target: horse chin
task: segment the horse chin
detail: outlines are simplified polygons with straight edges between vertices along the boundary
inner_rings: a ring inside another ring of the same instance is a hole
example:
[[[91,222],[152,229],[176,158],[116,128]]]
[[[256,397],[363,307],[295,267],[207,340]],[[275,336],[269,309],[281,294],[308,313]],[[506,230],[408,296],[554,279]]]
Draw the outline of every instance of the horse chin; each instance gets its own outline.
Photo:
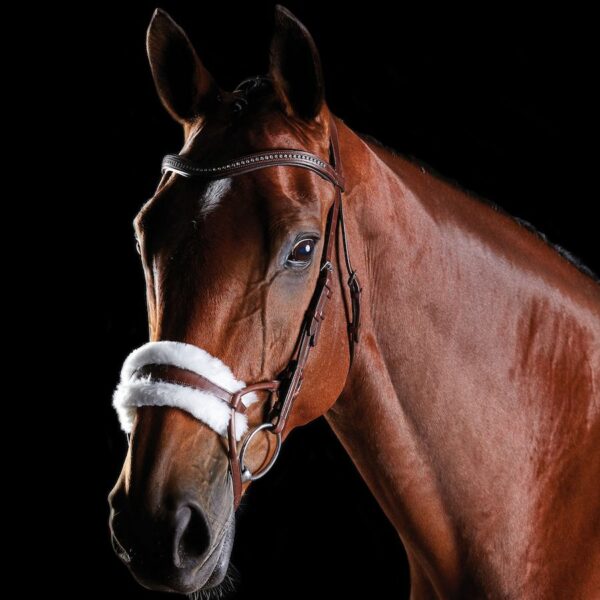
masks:
[[[153,591],[159,591],[183,594],[190,594],[216,587],[223,583],[227,574],[234,540],[235,524],[233,513],[225,526],[220,540],[211,553],[197,567],[189,569],[182,569],[175,573],[171,573],[166,581],[159,583],[155,580],[149,581],[142,575],[132,570],[135,579],[144,587]]]

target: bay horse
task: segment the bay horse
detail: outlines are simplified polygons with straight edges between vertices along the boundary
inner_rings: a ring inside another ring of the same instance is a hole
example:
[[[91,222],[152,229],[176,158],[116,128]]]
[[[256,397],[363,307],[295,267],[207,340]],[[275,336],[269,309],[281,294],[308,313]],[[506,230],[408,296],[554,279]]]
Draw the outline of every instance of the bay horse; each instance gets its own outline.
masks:
[[[597,281],[516,220],[351,129],[328,109],[318,51],[309,31],[286,9],[277,5],[268,73],[229,92],[221,89],[200,60],[183,30],[164,11],[156,10],[148,29],[147,52],[160,101],[183,128],[185,143],[179,155],[166,158],[159,188],[134,220],[145,275],[151,342],[127,358],[114,402],[131,441],[122,471],[110,496],[113,548],[141,584],[151,589],[188,593],[218,586],[226,575],[234,534],[235,507],[255,476],[268,468],[289,431],[324,415],[404,543],[410,563],[411,598],[599,598],[600,590],[600,289]],[[316,345],[314,335],[285,420],[279,401],[296,350],[299,329],[312,309],[315,293],[328,304]],[[262,153],[271,162],[256,169],[251,163]],[[239,449],[246,429],[259,435]],[[269,414],[279,405],[278,420],[270,423]]]

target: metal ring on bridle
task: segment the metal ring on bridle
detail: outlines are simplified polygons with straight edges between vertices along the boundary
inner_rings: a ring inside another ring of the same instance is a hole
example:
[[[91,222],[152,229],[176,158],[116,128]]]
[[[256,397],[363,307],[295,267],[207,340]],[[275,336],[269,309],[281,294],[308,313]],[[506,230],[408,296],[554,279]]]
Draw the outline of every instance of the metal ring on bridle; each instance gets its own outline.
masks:
[[[264,423],[257,427],[247,436],[242,445],[239,457],[242,477],[242,481],[244,482],[257,480],[266,475],[273,466],[279,454],[282,443],[282,437],[280,432],[276,434],[277,443],[275,451],[268,463],[265,467],[260,470],[257,474],[253,474],[244,464],[244,457],[248,446],[254,436],[260,431],[273,429],[275,425],[269,422],[270,423]]]

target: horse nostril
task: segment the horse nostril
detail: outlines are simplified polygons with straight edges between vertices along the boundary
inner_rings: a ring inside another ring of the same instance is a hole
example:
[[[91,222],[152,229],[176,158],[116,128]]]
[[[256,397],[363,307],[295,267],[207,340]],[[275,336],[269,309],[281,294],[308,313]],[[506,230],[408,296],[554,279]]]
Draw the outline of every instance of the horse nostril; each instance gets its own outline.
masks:
[[[210,532],[204,516],[199,506],[195,504],[186,504],[178,509],[175,516],[175,533],[173,553],[173,561],[176,566],[180,568],[184,567],[187,562],[196,562],[209,550],[210,544]]]

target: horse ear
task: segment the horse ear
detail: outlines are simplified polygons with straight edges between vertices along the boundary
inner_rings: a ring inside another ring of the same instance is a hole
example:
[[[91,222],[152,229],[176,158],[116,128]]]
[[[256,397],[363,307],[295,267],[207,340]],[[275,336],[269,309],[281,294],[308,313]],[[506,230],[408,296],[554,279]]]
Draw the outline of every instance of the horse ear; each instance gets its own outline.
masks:
[[[275,90],[287,114],[297,116],[305,120],[314,119],[319,113],[324,103],[324,84],[320,58],[315,42],[307,29],[291,12],[281,5],[275,5],[275,29],[270,48],[270,61],[269,74],[273,81]]]
[[[154,81],[160,100],[174,119],[183,124],[204,115],[211,102],[217,97],[219,89],[211,75],[203,65],[182,28],[164,11],[157,9],[154,13],[147,31],[147,53]]]

